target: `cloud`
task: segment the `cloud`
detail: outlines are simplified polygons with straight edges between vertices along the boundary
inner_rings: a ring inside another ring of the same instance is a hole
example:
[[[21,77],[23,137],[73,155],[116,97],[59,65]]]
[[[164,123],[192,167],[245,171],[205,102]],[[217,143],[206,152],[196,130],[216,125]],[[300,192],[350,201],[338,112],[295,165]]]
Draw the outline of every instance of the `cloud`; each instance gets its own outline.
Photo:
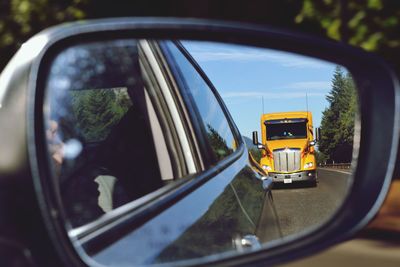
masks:
[[[242,61],[265,62],[269,62],[276,63],[284,67],[297,68],[323,68],[331,65],[320,60],[294,54],[266,49],[260,48],[244,47],[232,45],[227,45],[208,43],[201,44],[197,43],[184,43],[185,46],[192,56],[199,62],[222,61]]]

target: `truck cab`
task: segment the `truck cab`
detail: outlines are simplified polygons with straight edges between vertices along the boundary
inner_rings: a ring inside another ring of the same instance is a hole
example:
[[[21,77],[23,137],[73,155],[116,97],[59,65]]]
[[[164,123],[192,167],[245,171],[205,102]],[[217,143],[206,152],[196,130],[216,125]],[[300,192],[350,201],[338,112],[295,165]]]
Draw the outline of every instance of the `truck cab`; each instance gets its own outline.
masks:
[[[313,185],[317,184],[315,145],[318,138],[313,138],[318,135],[319,129],[317,129],[315,134],[313,130],[312,113],[308,111],[297,111],[295,112],[285,112],[262,114],[261,119],[261,143],[258,143],[257,132],[253,132],[253,142],[262,152],[260,164],[264,170],[268,172],[270,177],[272,177],[274,182],[289,184],[296,182],[307,182]]]

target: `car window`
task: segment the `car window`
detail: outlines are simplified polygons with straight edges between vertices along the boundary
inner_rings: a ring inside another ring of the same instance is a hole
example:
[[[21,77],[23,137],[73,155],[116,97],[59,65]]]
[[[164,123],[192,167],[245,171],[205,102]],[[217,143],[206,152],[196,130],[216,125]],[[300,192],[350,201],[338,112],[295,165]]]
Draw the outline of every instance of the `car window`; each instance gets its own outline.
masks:
[[[181,85],[181,94],[185,95],[188,100],[193,105],[201,124],[202,129],[206,136],[216,161],[221,160],[233,153],[237,147],[237,143],[228,121],[222,108],[215,95],[208,84],[200,74],[198,69],[194,66],[177,46],[171,41],[166,41],[162,43],[166,51],[167,56],[171,62],[171,68],[175,70],[176,74],[180,79]]]
[[[149,113],[151,101],[146,98],[145,88],[142,78],[138,49],[136,40],[121,40],[107,42],[82,44],[68,48],[58,55],[51,64],[49,78],[46,84],[46,102],[44,106],[45,122],[49,160],[54,176],[54,182],[57,195],[63,206],[65,214],[72,226],[77,227],[93,221],[109,211],[154,191],[163,186],[170,177],[161,177],[152,131],[157,127],[148,122],[151,115],[153,121],[158,119]],[[158,135],[159,142],[163,135]]]
[[[65,215],[74,228],[90,223],[111,210],[144,196],[179,178],[186,176],[187,172],[176,173],[176,166],[180,166],[170,150],[177,145],[165,140],[168,136],[172,136],[167,127],[171,122],[159,117],[160,110],[161,96],[156,96],[160,90],[152,80],[161,78],[153,74],[156,66],[145,64],[150,56],[144,52],[139,40],[120,40],[100,43],[90,42],[67,48],[54,59],[49,68],[49,78],[46,82],[46,96],[44,110],[49,162],[53,173],[56,194],[64,209]],[[207,152],[204,156],[210,164],[214,164],[232,154],[237,149],[236,140],[224,112],[211,87],[191,62],[173,42],[166,41],[167,50],[163,51],[170,62],[164,66],[171,69],[178,84],[178,89],[184,97],[186,105],[191,105],[195,112],[190,112],[190,121],[199,121],[200,129],[194,139],[206,139]],[[183,136],[179,135],[178,143],[182,141]],[[195,153],[191,151],[185,153]]]

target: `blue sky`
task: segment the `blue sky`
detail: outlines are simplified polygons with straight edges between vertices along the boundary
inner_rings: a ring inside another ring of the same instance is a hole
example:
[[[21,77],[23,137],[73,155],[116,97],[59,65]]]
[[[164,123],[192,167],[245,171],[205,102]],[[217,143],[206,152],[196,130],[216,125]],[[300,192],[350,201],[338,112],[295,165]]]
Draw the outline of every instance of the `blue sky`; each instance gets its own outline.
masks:
[[[251,137],[252,130],[260,131],[260,117],[262,113],[262,96],[264,100],[264,113],[287,111],[299,111],[307,109],[306,100],[306,93],[308,97],[308,108],[313,114],[314,127],[319,127],[323,111],[327,107],[328,103],[325,98],[331,88],[331,81],[335,67],[332,63],[290,53],[267,49],[228,44],[197,41],[187,41],[182,43],[202,68],[219,92],[243,136]]]

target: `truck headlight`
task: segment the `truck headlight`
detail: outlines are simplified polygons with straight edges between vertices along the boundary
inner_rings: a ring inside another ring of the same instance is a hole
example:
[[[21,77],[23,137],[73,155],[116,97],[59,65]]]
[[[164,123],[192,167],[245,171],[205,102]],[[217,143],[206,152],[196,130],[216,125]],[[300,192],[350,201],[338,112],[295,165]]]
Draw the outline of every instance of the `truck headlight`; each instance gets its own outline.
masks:
[[[267,165],[263,165],[262,168],[265,170],[270,171],[273,169],[271,167]]]
[[[304,165],[304,169],[307,169],[313,167],[313,163],[311,162],[309,162]]]

